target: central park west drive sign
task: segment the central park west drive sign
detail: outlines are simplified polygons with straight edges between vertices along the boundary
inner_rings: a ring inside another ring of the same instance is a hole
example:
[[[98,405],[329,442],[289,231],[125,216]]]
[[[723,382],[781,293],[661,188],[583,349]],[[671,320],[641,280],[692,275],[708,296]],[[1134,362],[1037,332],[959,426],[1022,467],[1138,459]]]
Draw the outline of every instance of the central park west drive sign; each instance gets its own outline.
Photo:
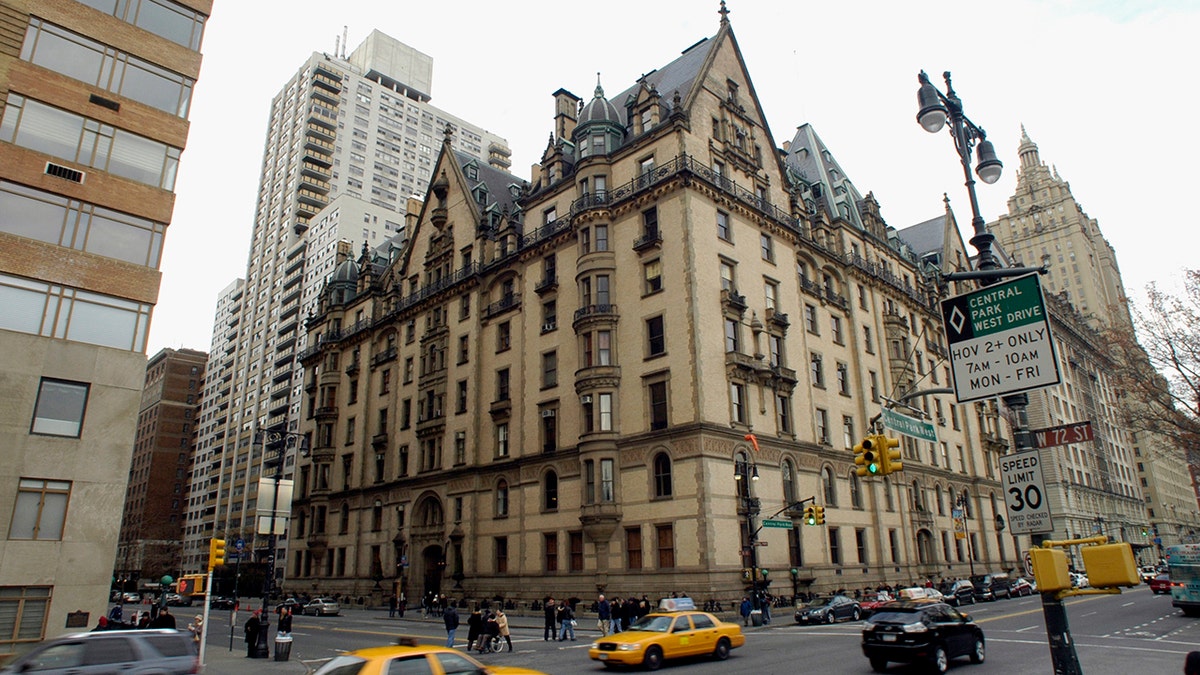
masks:
[[[942,301],[942,312],[949,348],[956,397],[960,403],[1059,384],[1060,379],[1039,280],[1036,274],[1029,274]]]

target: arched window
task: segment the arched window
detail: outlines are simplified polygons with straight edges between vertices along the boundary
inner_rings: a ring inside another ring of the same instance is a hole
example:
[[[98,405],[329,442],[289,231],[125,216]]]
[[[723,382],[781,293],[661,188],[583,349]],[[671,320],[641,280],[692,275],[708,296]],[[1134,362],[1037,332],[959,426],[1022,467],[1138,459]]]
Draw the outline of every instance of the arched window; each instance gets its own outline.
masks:
[[[945,515],[945,504],[940,486],[935,486],[934,490],[938,515]],[[952,503],[953,500],[953,492],[950,493]]]
[[[836,480],[833,470],[829,467],[825,467],[822,471],[822,491],[826,506],[836,506]]]
[[[495,517],[507,517],[509,510],[509,491],[507,481],[502,478],[497,484],[495,496]]]
[[[886,509],[889,511],[894,511],[895,507],[892,486],[890,480],[890,478],[885,476],[882,481],[883,491],[885,498]]]
[[[853,508],[859,509],[863,508],[863,504],[861,482],[855,471],[852,470],[849,476],[849,480],[851,504]]]
[[[671,497],[673,493],[672,478],[672,470],[670,458],[666,453],[658,453],[654,458],[653,464],[654,484],[654,496],[660,498]]]
[[[372,531],[382,531],[383,510],[382,501],[377,498],[374,502],[372,512]]]
[[[302,539],[305,535],[307,520],[307,511],[302,509],[297,512],[298,513],[295,536]]]
[[[924,511],[924,503],[922,491],[917,480],[914,480],[911,485],[912,495],[912,505],[914,510],[919,511]]]
[[[796,496],[794,468],[790,459],[784,459],[782,466],[782,486],[784,502],[789,505],[795,503],[797,500]]]
[[[967,518],[973,518],[972,509],[972,502],[971,497],[968,491],[964,490],[961,495],[964,511],[964,516]]]
[[[422,526],[441,526],[444,522],[444,516],[441,504],[436,498],[429,497],[419,506],[417,523]]]
[[[340,512],[340,533],[345,534],[349,532],[349,508],[348,504],[343,503]]]
[[[549,511],[553,511],[558,509],[558,478],[556,472],[552,471],[548,471],[545,475],[543,483],[543,509]]]

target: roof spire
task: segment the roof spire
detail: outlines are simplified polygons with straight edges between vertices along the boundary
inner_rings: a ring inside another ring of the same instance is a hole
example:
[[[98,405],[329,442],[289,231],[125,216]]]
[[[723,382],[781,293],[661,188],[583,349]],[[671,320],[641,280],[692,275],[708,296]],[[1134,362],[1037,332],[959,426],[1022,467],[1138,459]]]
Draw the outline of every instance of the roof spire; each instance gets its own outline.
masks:
[[[723,26],[728,25],[729,22],[728,17],[729,11],[726,7],[725,0],[721,0],[719,13],[721,16],[720,24]]]
[[[951,212],[950,201],[947,193],[944,192],[943,195],[944,206],[947,213]]]
[[[604,92],[600,83],[600,73],[598,70],[597,75],[597,83],[594,93],[594,98],[604,98]]]

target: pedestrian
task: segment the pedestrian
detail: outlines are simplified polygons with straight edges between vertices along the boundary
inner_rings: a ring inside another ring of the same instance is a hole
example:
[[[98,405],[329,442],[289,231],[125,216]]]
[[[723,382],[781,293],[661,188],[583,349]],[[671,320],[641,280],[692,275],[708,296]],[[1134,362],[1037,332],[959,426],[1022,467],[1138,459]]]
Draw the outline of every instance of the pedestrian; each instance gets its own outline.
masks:
[[[110,622],[115,622],[119,623],[122,621],[123,609],[122,604],[117,604],[112,607],[108,614],[108,618]]]
[[[401,594],[398,601],[398,617],[403,619],[405,614],[407,602],[406,596],[402,593]]]
[[[189,623],[187,627],[192,634],[194,644],[199,645],[202,640],[203,632],[203,615],[196,615],[193,622]]]
[[[571,641],[575,641],[575,627],[577,623],[574,617],[574,613],[568,602],[564,601],[559,607],[557,618],[561,626],[560,632],[559,641],[566,641],[569,634]]]
[[[471,651],[477,647],[476,643],[479,639],[483,628],[484,619],[478,606],[477,605],[468,618],[467,622],[468,628],[468,639],[467,652]]]
[[[623,613],[623,601],[620,597],[615,597],[609,602],[611,619],[610,624],[610,629],[613,634],[619,633],[622,629]]]
[[[260,633],[262,629],[262,623],[260,618],[261,610],[256,608],[244,626],[245,641],[247,648],[247,658],[257,658],[256,651]]]
[[[499,634],[499,626],[492,612],[488,611],[482,618],[477,648],[480,653],[487,653],[490,649],[491,643]]]
[[[292,632],[293,616],[291,607],[284,607],[280,613],[277,629],[277,635],[287,636]]]
[[[107,616],[102,616],[98,618],[98,623],[96,627],[92,629],[92,632],[98,632],[110,630],[109,625],[109,621]]]
[[[500,636],[503,637],[507,644],[509,653],[513,651],[513,646],[510,634],[510,630],[507,616],[504,612],[502,606],[496,610],[495,620]]]
[[[178,627],[175,618],[169,611],[168,607],[162,607],[159,612],[157,617],[150,623],[150,628],[157,628],[174,630]]]
[[[141,612],[138,619],[134,625],[135,628],[140,629],[146,629],[150,628],[151,620],[150,612]]]
[[[1185,658],[1185,662],[1183,670],[1184,675],[1200,675],[1200,651],[1192,651],[1187,654]]]
[[[752,604],[748,597],[744,596],[741,602],[739,612],[742,617],[744,622],[744,626],[749,626],[750,620],[750,616],[752,609]]]
[[[388,603],[389,611],[389,618],[395,618],[397,610],[397,599],[395,595],[389,595]]]
[[[553,597],[547,597],[544,604],[544,616],[545,620],[544,627],[544,641],[553,640],[557,640],[557,627],[556,623],[557,617],[557,610]]]
[[[597,605],[598,620],[597,624],[601,634],[601,638],[609,633],[611,620],[611,608],[609,603],[603,594],[599,594]]]
[[[763,625],[769,625],[771,621],[770,606],[771,608],[771,599],[770,595],[763,591],[761,598],[760,605],[762,612],[762,617]]]
[[[454,647],[455,635],[460,622],[457,612],[451,603],[444,611],[442,616],[447,633],[447,641],[446,645],[449,649]]]

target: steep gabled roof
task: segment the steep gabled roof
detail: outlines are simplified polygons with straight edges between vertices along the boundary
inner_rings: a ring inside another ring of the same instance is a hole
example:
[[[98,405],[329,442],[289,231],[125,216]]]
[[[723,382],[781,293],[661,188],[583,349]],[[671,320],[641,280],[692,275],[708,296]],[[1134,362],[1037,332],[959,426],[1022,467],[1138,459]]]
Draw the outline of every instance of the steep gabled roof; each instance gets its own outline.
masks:
[[[855,225],[859,229],[865,229],[858,209],[863,197],[854,185],[810,124],[806,123],[798,127],[796,134],[789,145],[785,161],[786,167],[808,183],[820,185],[820,198],[833,217],[841,217]]]
[[[482,211],[494,206],[498,211],[513,213],[516,209],[516,201],[512,190],[512,186],[524,187],[526,182],[501,169],[492,166],[472,155],[452,149],[464,182],[472,192],[482,183],[488,194],[488,204],[478,205]],[[475,179],[468,175],[469,167],[474,167]]]
[[[685,99],[692,90],[695,80],[700,74],[712,48],[717,43],[716,39],[704,38],[683,51],[681,55],[666,65],[644,75],[634,84],[611,99],[620,113],[623,124],[628,128],[630,123],[627,117],[628,109],[624,106],[631,97],[635,97],[643,82],[655,89],[668,101],[677,90]]]

